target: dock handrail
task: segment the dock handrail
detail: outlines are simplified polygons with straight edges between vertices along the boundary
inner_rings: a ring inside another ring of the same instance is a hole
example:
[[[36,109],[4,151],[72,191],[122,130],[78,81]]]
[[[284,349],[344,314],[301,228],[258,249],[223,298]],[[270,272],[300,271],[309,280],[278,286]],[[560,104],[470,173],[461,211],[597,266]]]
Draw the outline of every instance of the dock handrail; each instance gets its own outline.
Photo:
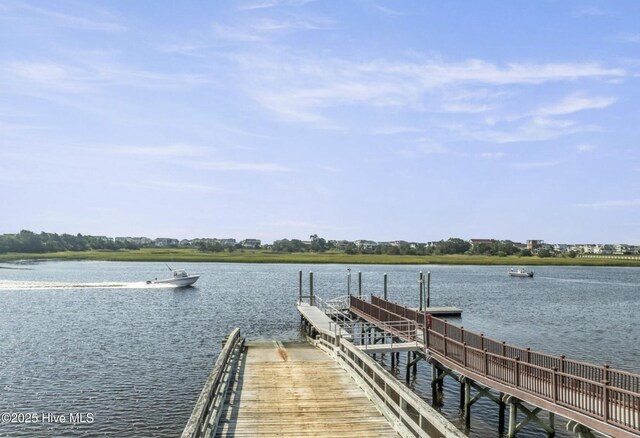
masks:
[[[511,345],[473,332],[422,312],[373,296],[371,304],[352,296],[351,302],[352,310],[360,311],[381,322],[390,319],[416,321],[424,327],[424,347],[426,353],[457,365],[469,375],[474,374],[479,379],[488,379],[523,392],[555,406],[569,409],[573,412],[585,415],[601,424],[610,425],[640,436],[640,375],[611,368],[568,359],[563,356],[555,356]],[[599,426],[594,422],[588,421],[593,428]]]
[[[338,336],[334,333],[318,329],[319,335],[313,344],[330,354],[338,361],[377,406],[399,435],[406,438],[411,437],[429,438],[425,428],[428,423],[446,438],[465,438],[464,434],[444,419],[424,400],[419,397],[401,383],[365,352],[360,350],[354,343]]]
[[[180,438],[191,438],[208,437],[214,434],[221,414],[221,410],[230,380],[229,374],[237,362],[244,345],[244,338],[241,337],[239,328],[235,328],[228,336],[226,342],[223,347],[208,378],[182,434]]]
[[[341,309],[336,306],[336,302],[333,300],[323,300],[320,296],[315,295],[315,302],[316,306],[335,321],[339,323],[350,323],[354,321]],[[347,311],[349,307],[347,303],[346,309]]]

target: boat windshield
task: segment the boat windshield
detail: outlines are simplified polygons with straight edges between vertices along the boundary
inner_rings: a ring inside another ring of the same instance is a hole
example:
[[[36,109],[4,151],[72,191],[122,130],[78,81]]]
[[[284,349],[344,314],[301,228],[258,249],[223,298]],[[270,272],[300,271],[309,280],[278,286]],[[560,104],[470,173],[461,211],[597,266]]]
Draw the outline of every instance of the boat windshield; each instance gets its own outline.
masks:
[[[186,277],[188,276],[185,270],[176,270],[172,272],[174,273],[173,274],[174,278]]]

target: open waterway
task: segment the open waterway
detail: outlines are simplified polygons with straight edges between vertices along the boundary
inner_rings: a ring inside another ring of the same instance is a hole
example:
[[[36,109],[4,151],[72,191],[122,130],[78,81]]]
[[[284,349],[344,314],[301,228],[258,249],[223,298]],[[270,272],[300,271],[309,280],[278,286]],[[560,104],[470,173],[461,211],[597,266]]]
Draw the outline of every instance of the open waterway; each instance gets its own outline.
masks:
[[[364,294],[382,294],[382,273],[389,273],[388,293],[391,300],[414,306],[418,305],[418,271],[431,271],[431,305],[436,306],[456,306],[463,309],[463,318],[450,320],[469,329],[516,345],[597,364],[608,363],[613,367],[640,374],[640,268],[535,267],[535,278],[508,278],[505,266],[392,266],[300,265],[185,263],[173,266],[203,275],[194,287],[178,289],[145,284],[147,279],[168,277],[169,272],[163,263],[50,261],[27,265],[1,265],[18,269],[0,269],[0,413],[24,414],[18,423],[0,423],[0,437],[66,436],[167,437],[180,435],[216,357],[225,334],[238,325],[248,339],[301,339],[298,315],[294,306],[298,291],[298,270],[303,269],[306,290],[309,270],[314,272],[316,293],[326,299],[347,294],[347,267],[352,269],[352,292],[357,292],[357,272],[362,270]],[[470,437],[497,437],[497,405],[485,400],[474,406]],[[446,381],[444,413],[454,421],[458,421],[458,384]],[[421,366],[412,387],[425,398],[430,398],[429,366]],[[518,437],[542,437],[541,429],[529,425]],[[559,429],[557,436],[570,436]]]

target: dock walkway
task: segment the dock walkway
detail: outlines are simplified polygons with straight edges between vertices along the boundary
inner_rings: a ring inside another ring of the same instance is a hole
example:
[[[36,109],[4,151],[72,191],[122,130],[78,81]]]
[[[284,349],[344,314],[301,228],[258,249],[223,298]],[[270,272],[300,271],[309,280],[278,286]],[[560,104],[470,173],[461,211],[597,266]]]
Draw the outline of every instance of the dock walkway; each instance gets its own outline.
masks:
[[[246,351],[238,366],[237,374],[227,396],[216,435],[220,437],[235,436],[241,437],[294,436],[334,437],[338,436],[363,437],[397,437],[396,433],[361,389],[357,387],[347,373],[324,352],[307,343],[247,343]]]

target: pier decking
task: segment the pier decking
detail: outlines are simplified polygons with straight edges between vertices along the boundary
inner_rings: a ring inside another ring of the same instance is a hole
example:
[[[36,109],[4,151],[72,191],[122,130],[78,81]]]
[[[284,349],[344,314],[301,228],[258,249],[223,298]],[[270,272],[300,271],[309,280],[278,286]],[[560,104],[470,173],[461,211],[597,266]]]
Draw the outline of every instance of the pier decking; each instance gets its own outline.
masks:
[[[397,437],[396,433],[361,389],[356,386],[346,372],[325,353],[306,343],[247,343],[246,355],[239,364],[238,376],[230,390],[220,420],[216,436],[259,437],[275,436],[300,437],[308,436],[321,437],[351,436],[356,437]]]

